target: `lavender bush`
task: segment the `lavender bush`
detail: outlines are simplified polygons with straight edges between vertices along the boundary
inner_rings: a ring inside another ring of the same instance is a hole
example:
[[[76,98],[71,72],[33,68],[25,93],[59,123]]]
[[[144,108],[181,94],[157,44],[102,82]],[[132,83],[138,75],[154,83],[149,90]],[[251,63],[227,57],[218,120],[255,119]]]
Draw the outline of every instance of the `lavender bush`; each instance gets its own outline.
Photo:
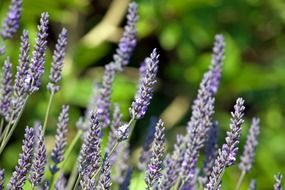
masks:
[[[144,175],[145,189],[150,190],[192,190],[197,189],[214,190],[223,189],[223,175],[226,169],[234,166],[239,161],[238,167],[241,173],[239,179],[235,185],[236,190],[241,189],[241,185],[245,176],[253,166],[256,148],[260,131],[260,119],[254,118],[247,134],[246,142],[239,160],[238,159],[241,133],[245,119],[245,99],[238,97],[231,113],[228,131],[225,135],[225,141],[220,147],[218,141],[218,123],[215,119],[215,101],[220,82],[225,51],[225,40],[222,34],[216,35],[213,50],[212,60],[208,70],[203,76],[195,99],[192,106],[192,113],[184,133],[178,134],[173,148],[166,146],[166,140],[164,123],[161,119],[149,122],[156,127],[151,127],[147,136],[140,158],[140,162],[137,166],[130,163],[130,137],[138,120],[142,119],[148,111],[155,89],[159,65],[159,50],[153,49],[143,61],[136,94],[132,102],[129,106],[129,121],[124,120],[119,106],[111,101],[112,87],[117,73],[122,71],[128,64],[137,42],[136,37],[136,24],[138,20],[137,3],[131,2],[128,9],[127,20],[121,40],[112,61],[106,65],[101,86],[94,84],[94,92],[99,91],[91,97],[86,113],[77,123],[78,129],[77,133],[70,144],[67,143],[69,120],[69,106],[64,105],[59,115],[55,137],[54,147],[49,152],[46,146],[45,134],[49,115],[54,96],[60,89],[61,76],[67,44],[67,31],[64,27],[60,33],[53,52],[53,57],[47,87],[50,97],[42,125],[38,122],[31,128],[26,128],[19,160],[11,177],[5,181],[5,164],[0,171],[0,190],[7,188],[9,190],[32,189],[78,189],[83,190],[138,189],[131,179],[133,171]],[[29,34],[25,29],[22,33],[20,48],[20,53],[15,76],[13,76],[12,67],[9,58],[3,50],[3,56],[7,57],[2,70],[0,106],[1,121],[0,132],[0,155],[2,154],[16,127],[27,102],[32,94],[36,93],[42,85],[41,79],[45,71],[49,16],[48,13],[42,13],[39,24],[34,48],[30,57],[30,45]],[[12,0],[9,11],[1,29],[1,37],[5,40],[11,39],[17,31],[22,10],[22,0]],[[75,144],[81,144],[77,160],[73,165],[73,170],[70,174],[64,170],[71,153],[75,148]],[[274,190],[281,190],[283,177],[281,173],[274,176],[275,182],[273,186]],[[248,185],[248,189],[256,189],[258,182],[253,181]],[[106,146],[102,143],[109,129],[108,142]],[[111,111],[114,106],[112,118]],[[201,167],[199,162],[203,162]],[[4,48],[5,44],[1,44]]]

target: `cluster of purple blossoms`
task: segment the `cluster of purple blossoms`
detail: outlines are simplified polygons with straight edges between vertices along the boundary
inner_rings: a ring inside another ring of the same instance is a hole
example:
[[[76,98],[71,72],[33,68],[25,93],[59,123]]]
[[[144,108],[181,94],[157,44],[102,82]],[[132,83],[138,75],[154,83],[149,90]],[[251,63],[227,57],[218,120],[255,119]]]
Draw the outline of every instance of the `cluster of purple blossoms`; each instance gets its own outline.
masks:
[[[53,55],[53,61],[51,65],[51,69],[49,77],[50,81],[47,86],[48,90],[52,93],[54,93],[58,92],[60,88],[58,84],[61,79],[61,74],[63,66],[63,63],[65,55],[67,42],[67,31],[64,27],[59,35],[58,40],[59,41],[57,41]]]
[[[35,147],[34,156],[30,172],[29,180],[33,186],[37,186],[42,182],[45,170],[45,166],[47,162],[47,153],[45,145],[44,136],[42,129],[42,127],[40,123],[36,122],[34,126],[35,134]]]
[[[4,39],[11,39],[17,31],[19,27],[19,23],[22,11],[22,0],[12,0],[10,5],[9,10],[5,19],[2,25],[1,33],[1,37]]]
[[[12,65],[10,62],[9,58],[7,58],[3,66],[2,70],[3,76],[2,74],[1,88],[0,107],[0,113],[8,122],[9,120],[9,108],[11,107],[12,95],[13,91],[12,86]]]
[[[31,165],[32,158],[33,156],[34,142],[35,137],[34,130],[33,128],[29,128],[27,127],[25,131],[25,137],[23,141],[22,149],[22,153],[20,155],[17,166],[16,165],[15,171],[14,171],[7,187],[8,187],[8,190],[15,190],[22,189],[26,179],[26,175],[27,175],[30,169]]]
[[[152,153],[146,172],[145,181],[147,185],[147,189],[151,189],[154,188],[159,185],[158,182],[161,175],[160,173],[162,168],[162,163],[165,149],[164,144],[165,141],[164,128],[162,120],[159,120],[157,123],[155,130],[155,136],[152,145]]]
[[[23,188],[27,178],[33,189],[51,189],[62,190],[66,189],[99,190],[111,190],[115,186],[120,190],[126,190],[130,189],[132,174],[138,172],[144,173],[145,189],[150,190],[194,190],[200,187],[206,190],[217,190],[222,188],[222,178],[225,170],[236,162],[244,115],[244,102],[243,98],[238,98],[231,114],[230,128],[226,135],[225,142],[219,149],[218,142],[218,123],[214,118],[214,112],[215,96],[218,90],[220,82],[225,49],[224,36],[216,35],[213,49],[212,60],[208,71],[204,74],[192,106],[192,113],[184,133],[178,135],[172,151],[166,154],[164,122],[158,119],[155,127],[150,127],[139,160],[139,164],[132,166],[130,160],[131,145],[129,140],[136,121],[144,117],[152,99],[157,78],[159,57],[156,49],[145,59],[140,68],[140,75],[137,92],[129,109],[130,122],[125,122],[118,104],[112,104],[111,99],[113,82],[117,73],[122,71],[128,64],[133,51],[136,45],[136,24],[138,20],[136,3],[132,2],[129,6],[127,18],[127,23],[112,62],[106,65],[101,88],[92,96],[84,118],[87,122],[82,123],[76,137],[66,151],[69,116],[69,106],[63,106],[58,118],[54,147],[49,158],[44,137],[44,129],[38,122],[31,128],[26,127],[22,148],[17,165],[7,186],[7,190],[19,190]],[[47,48],[48,26],[48,13],[42,13],[34,49],[30,60],[30,46],[28,32],[24,30],[21,39],[21,45],[15,80],[14,82],[11,70],[12,66],[8,57],[3,65],[1,86],[0,113],[7,122],[7,126],[0,130],[0,154],[11,136],[27,99],[31,94],[39,89],[44,72],[45,54]],[[47,88],[53,95],[60,90],[60,83],[67,43],[67,30],[63,28],[58,38],[55,48]],[[239,189],[243,176],[251,170],[254,159],[258,136],[260,132],[259,119],[253,118],[238,166],[241,171],[241,176],[235,189]],[[12,0],[8,15],[4,22],[1,33],[2,39],[10,39],[18,29],[22,0]],[[81,135],[83,140],[77,162],[71,175],[65,175],[64,167],[72,149]],[[275,178],[274,190],[282,190],[283,177],[280,173]],[[0,190],[4,189],[4,170],[0,168]],[[205,153],[202,168],[199,169],[200,155],[205,146]],[[103,140],[106,130],[110,130],[106,148]],[[253,179],[249,186],[250,190],[256,189],[256,183]],[[48,171],[44,170],[49,160],[52,161]],[[51,180],[45,177],[46,171],[50,172]],[[110,118],[112,106],[114,108],[112,119]]]
[[[105,68],[102,84],[97,102],[97,110],[98,116],[102,124],[103,128],[107,127],[110,123],[110,112],[111,102],[112,84],[114,80],[116,73],[123,70],[124,67],[128,65],[131,56],[134,49],[136,45],[136,35],[137,33],[136,28],[136,24],[138,20],[137,11],[137,4],[133,2],[129,4],[128,12],[127,17],[127,25],[125,26],[123,35],[120,41],[112,62],[106,65]]]
[[[52,150],[51,154],[51,158],[54,163],[54,165],[51,165],[50,168],[51,173],[55,173],[59,170],[58,165],[60,163],[64,160],[64,151],[67,144],[67,136],[68,128],[69,116],[68,112],[69,110],[69,106],[62,106],[62,109],[60,114],[58,118],[57,128],[55,138],[55,144],[53,149]]]
[[[153,88],[156,83],[156,77],[158,70],[158,60],[159,56],[156,49],[154,49],[150,55],[150,57],[148,57],[144,60],[145,68],[144,74],[142,75],[142,79],[140,84],[139,85],[137,93],[133,102],[129,110],[130,114],[133,119],[141,119],[145,114],[152,98]]]
[[[258,145],[258,141],[257,141],[259,133],[260,133],[260,127],[259,122],[261,121],[257,118],[254,118],[253,117],[251,126],[248,132],[246,143],[244,146],[244,148],[242,156],[240,158],[239,168],[241,171],[248,172],[251,170],[252,164],[254,160],[255,150],[256,146]]]

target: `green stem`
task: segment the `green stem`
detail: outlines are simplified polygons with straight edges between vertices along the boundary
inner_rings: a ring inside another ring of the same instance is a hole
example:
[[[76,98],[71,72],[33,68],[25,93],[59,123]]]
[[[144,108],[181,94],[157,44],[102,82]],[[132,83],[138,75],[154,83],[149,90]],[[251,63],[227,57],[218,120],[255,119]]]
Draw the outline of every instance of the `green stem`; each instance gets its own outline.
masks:
[[[83,131],[79,130],[76,135],[73,139],[66,151],[64,157],[65,158],[64,161],[59,165],[61,165],[61,169],[63,169],[67,162],[66,162],[73,150],[76,144],[80,139],[81,135],[82,135]]]
[[[7,125],[6,125],[2,134],[0,137],[0,141],[2,142],[1,145],[2,147],[3,142],[7,135],[9,131],[10,127],[12,124],[12,119],[14,116],[14,112],[13,112],[10,120]]]
[[[51,178],[50,182],[51,181],[50,185],[49,186],[49,190],[53,189],[55,182],[55,174],[52,174]]]
[[[22,114],[26,103],[28,98],[27,96],[26,99],[24,101],[23,106],[20,111],[14,123],[13,122],[13,126],[12,123],[12,121],[11,121],[14,116],[14,113],[12,113],[12,116],[10,121],[6,127],[4,128],[7,128],[6,134],[4,136],[2,140],[3,140],[1,144],[0,151],[0,156],[5,147],[12,135]],[[11,129],[9,130],[11,124],[12,126]]]
[[[245,171],[242,171],[237,184],[235,190],[239,190],[241,185],[246,173]]]
[[[68,159],[74,148],[76,144],[80,138],[83,132],[81,130],[79,131],[78,131],[76,135],[73,139],[71,143],[67,149],[64,155],[64,159],[65,158],[62,163],[60,163],[58,167],[59,167],[60,171],[62,171],[66,164]],[[51,190],[55,183],[55,178],[56,180],[54,173],[51,178],[50,184],[51,184],[49,189]],[[76,170],[76,165],[75,168]]]
[[[77,178],[77,174],[78,174],[77,170],[77,166],[76,164],[73,168],[71,175],[70,175],[66,189],[69,190],[71,190]]]
[[[113,153],[119,144],[121,142],[116,141],[116,142],[112,148],[108,156],[110,157]],[[101,171],[102,166],[103,165],[101,165],[93,176],[92,179],[95,179],[99,173],[100,169]]]
[[[77,190],[78,184],[79,186],[80,179],[80,175],[78,175],[74,186],[73,185],[73,190]]]
[[[0,127],[0,135],[2,132],[4,123],[4,119],[2,117]]]
[[[50,112],[51,106],[54,96],[54,92],[51,92],[47,108],[45,115],[44,123],[43,124],[43,134],[46,128],[48,117]]]

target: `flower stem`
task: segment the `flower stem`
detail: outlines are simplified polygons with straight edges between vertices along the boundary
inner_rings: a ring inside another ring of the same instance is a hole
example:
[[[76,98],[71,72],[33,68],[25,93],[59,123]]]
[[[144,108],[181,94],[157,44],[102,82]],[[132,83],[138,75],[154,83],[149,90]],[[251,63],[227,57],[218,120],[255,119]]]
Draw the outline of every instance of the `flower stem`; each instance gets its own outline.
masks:
[[[47,108],[45,115],[45,117],[43,125],[43,134],[46,128],[48,118],[50,111],[51,106],[54,96],[54,92],[51,92],[49,99],[48,105]]]
[[[83,132],[82,130],[79,130],[76,135],[73,139],[72,141],[68,147],[65,153],[64,158],[65,158],[63,162],[59,165],[61,165],[61,169],[63,169],[67,162],[66,162],[73,150],[75,146],[79,140]]]
[[[4,123],[4,119],[2,117],[0,125],[0,135],[2,132]]]
[[[2,137],[1,135],[0,139],[2,139],[2,142],[0,148],[0,156],[5,147],[12,135],[15,129],[22,114],[28,98],[28,96],[27,96],[23,103],[23,105],[15,121],[13,123],[12,120],[14,116],[14,112],[13,111],[11,119],[8,124],[5,128],[6,132],[2,135],[5,135]],[[10,130],[10,128],[11,124],[12,126]]]
[[[74,184],[77,179],[78,174],[77,170],[77,166],[76,164],[73,168],[72,172],[69,178],[68,183],[66,187],[67,190],[73,189],[72,188]]]
[[[237,184],[235,190],[239,190],[243,180],[246,173],[245,171],[242,171]]]
[[[67,161],[70,156],[70,155],[72,152],[76,144],[80,138],[83,132],[81,130],[77,132],[76,136],[75,136],[70,144],[67,149],[64,155],[64,159],[65,158],[62,163],[59,164],[59,168],[61,172],[62,171],[67,162]],[[55,183],[56,176],[55,178],[55,175],[57,174],[52,174],[51,181],[50,179],[50,184],[51,184],[49,189],[51,190]],[[76,171],[76,167],[75,165],[75,169]],[[76,173],[75,174],[76,176]]]

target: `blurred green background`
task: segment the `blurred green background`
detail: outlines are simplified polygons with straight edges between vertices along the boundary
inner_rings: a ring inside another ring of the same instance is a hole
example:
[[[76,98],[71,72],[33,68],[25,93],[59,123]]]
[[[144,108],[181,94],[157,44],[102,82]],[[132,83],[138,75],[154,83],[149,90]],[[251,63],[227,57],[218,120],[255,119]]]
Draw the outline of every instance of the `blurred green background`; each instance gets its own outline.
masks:
[[[163,117],[167,128],[166,133],[168,150],[171,150],[176,134],[184,132],[186,123],[191,113],[190,105],[197,93],[198,84],[210,63],[212,46],[215,34],[220,33],[224,34],[226,43],[226,54],[221,86],[216,99],[216,111],[215,118],[220,122],[219,141],[221,145],[224,141],[225,132],[229,127],[229,114],[237,97],[243,97],[246,101],[246,121],[241,142],[245,142],[246,134],[251,118],[256,116],[261,118],[261,132],[260,141],[253,170],[248,174],[242,188],[246,189],[251,178],[257,179],[257,189],[271,189],[274,181],[273,175],[279,171],[285,174],[285,130],[284,126],[285,84],[285,1],[281,0],[176,0],[138,0],[140,17],[138,25],[138,44],[128,68],[116,78],[112,98],[113,102],[119,103],[123,111],[125,120],[129,119],[128,108],[135,92],[138,76],[138,66],[153,48],[158,48],[160,55],[159,83],[147,115],[143,120],[138,122],[131,141],[131,161],[135,166],[143,142],[147,124],[151,116]],[[46,70],[50,68],[51,56],[57,36],[62,27],[66,27],[69,32],[69,42],[63,75],[62,90],[56,95],[49,119],[47,133],[47,144],[49,151],[53,145],[53,136],[55,131],[57,116],[62,104],[71,104],[71,112],[69,140],[76,134],[75,123],[83,113],[92,91],[93,81],[101,82],[103,66],[112,60],[112,55],[115,51],[117,43],[122,33],[122,27],[125,22],[124,16],[129,0],[123,0],[24,0],[24,6],[20,30],[13,40],[7,43],[7,52],[15,67],[19,51],[19,40],[22,29],[28,29],[33,45],[40,13],[46,11],[50,13],[49,50],[47,57]],[[48,72],[46,72],[41,90],[32,96],[29,101],[19,125],[13,137],[0,160],[0,166],[5,168],[10,174],[16,164],[25,125],[32,125],[35,120],[43,120],[48,101],[48,94],[45,86],[48,81]],[[239,172],[236,166],[228,168],[223,179],[223,189],[232,189],[238,178]],[[3,20],[10,0],[0,0],[0,19]],[[143,187],[143,176],[139,176],[135,172],[133,181],[142,180],[142,185],[137,185]],[[75,162],[76,152],[70,159],[70,163]],[[5,57],[1,56],[1,66]]]

